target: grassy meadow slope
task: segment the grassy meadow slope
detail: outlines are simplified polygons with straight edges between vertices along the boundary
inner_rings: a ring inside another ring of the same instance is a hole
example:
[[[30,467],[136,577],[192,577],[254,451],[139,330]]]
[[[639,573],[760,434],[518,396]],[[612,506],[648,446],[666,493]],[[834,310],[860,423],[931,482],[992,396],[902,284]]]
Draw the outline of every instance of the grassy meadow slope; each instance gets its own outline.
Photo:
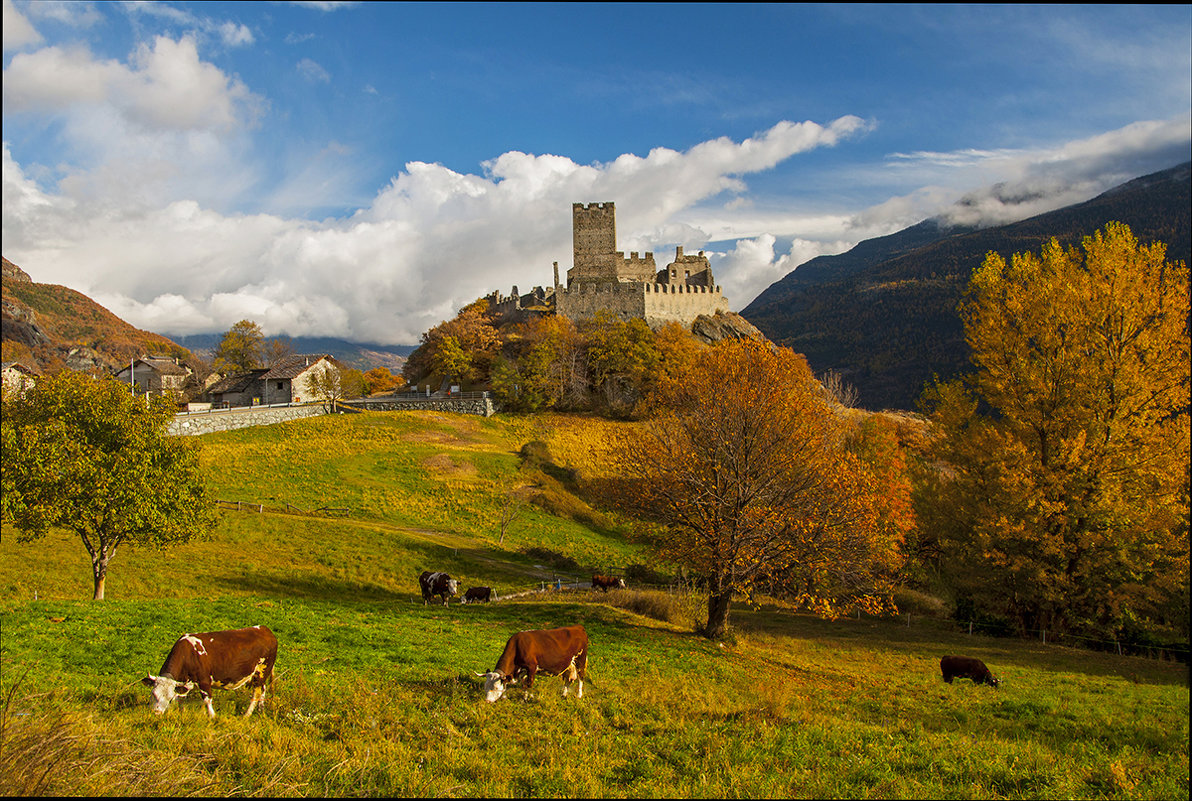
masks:
[[[564,416],[473,418],[425,413],[332,416],[205,436],[203,457],[217,498],[264,503],[265,513],[228,511],[202,540],[164,551],[124,550],[114,559],[105,602],[90,602],[89,569],[81,543],[61,533],[38,545],[17,544],[10,529],[0,539],[0,793],[186,795],[982,797],[1188,798],[1188,674],[1184,666],[955,633],[928,620],[910,627],[878,619],[822,621],[773,604],[735,610],[736,641],[720,645],[691,634],[700,599],[664,591],[537,593],[485,606],[422,606],[415,579],[422,569],[448,569],[469,584],[490,584],[502,595],[532,588],[557,565],[615,567],[645,560],[629,522],[587,506],[572,490],[601,475],[599,454],[614,423]],[[156,669],[179,633],[258,624],[272,627],[281,642],[274,693],[260,713],[242,720],[247,694],[217,691],[215,722],[191,701],[156,720],[137,679]],[[591,636],[590,678],[582,700],[560,698],[558,679],[544,679],[529,702],[517,691],[493,706],[480,701],[478,671],[490,669],[510,632],[582,622]],[[964,652],[984,659],[1004,681],[999,690],[939,680],[939,656]],[[511,486],[537,484],[540,503],[528,505],[500,543],[499,510]],[[524,466],[517,452],[531,439],[548,442],[555,466]],[[287,505],[349,507],[346,520],[283,513]]]

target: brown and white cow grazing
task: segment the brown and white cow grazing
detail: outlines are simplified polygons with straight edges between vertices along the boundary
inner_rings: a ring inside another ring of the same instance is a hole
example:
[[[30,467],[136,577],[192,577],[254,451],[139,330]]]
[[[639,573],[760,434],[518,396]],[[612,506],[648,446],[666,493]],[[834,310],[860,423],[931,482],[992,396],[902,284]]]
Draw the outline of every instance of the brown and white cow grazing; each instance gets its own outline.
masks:
[[[496,598],[490,587],[471,587],[464,593],[463,600],[464,603],[477,602],[483,602],[488,603]]]
[[[278,640],[268,628],[260,625],[248,628],[183,635],[175,642],[157,676],[147,675],[141,682],[152,689],[150,704],[153,712],[162,715],[176,697],[185,697],[197,685],[210,718],[215,718],[211,697],[212,688],[237,689],[247,684],[253,689],[253,698],[244,717],[250,716],[271,684],[273,667],[277,656]]]
[[[592,589],[601,588],[606,594],[610,588],[625,588],[626,584],[622,578],[597,574],[592,576]]]
[[[969,678],[977,684],[987,684],[994,687],[998,686],[1000,682],[992,674],[983,662],[977,658],[958,656],[946,656],[941,659],[940,665],[944,681],[948,683],[952,683],[953,678]]]
[[[449,606],[448,598],[458,595],[459,582],[443,572],[425,571],[418,577],[425,606],[434,595],[441,596],[444,606]]]
[[[527,697],[537,672],[561,676],[564,682],[563,695],[567,695],[571,682],[578,681],[576,697],[582,698],[589,646],[588,636],[581,624],[549,630],[534,630],[518,632],[509,638],[503,652],[492,671],[475,674],[485,678],[485,701],[496,702],[504,693],[507,685],[516,683],[520,674],[525,673],[525,686]]]

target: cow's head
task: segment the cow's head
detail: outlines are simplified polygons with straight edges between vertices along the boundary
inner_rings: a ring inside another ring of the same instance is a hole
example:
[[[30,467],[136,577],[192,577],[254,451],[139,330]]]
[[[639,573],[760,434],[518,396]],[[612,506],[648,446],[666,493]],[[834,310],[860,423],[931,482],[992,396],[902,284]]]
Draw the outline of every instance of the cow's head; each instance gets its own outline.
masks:
[[[189,682],[179,682],[169,676],[158,676],[148,675],[140,681],[152,690],[149,703],[153,712],[158,715],[164,714],[175,698],[184,697],[190,692],[194,685]]]
[[[626,584],[623,578],[618,577],[616,580],[616,586],[619,588],[626,588]]]
[[[485,678],[484,699],[488,702],[492,703],[500,699],[506,690],[507,685],[515,683],[511,677],[507,677],[499,671],[492,671],[485,673],[476,673],[476,675]]]
[[[446,582],[446,587],[452,597],[458,595],[459,581],[450,577]]]

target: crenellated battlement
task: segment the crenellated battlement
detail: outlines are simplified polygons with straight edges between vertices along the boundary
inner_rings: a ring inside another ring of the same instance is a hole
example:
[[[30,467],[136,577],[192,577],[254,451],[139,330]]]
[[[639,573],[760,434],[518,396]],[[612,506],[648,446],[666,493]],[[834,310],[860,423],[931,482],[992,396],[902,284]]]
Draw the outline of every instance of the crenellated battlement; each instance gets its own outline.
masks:
[[[681,294],[722,295],[722,290],[720,286],[709,287],[700,285],[680,284],[666,284],[654,282],[611,282],[607,283],[589,283],[579,284],[569,287],[558,287],[557,295],[612,294],[640,295],[653,294]]]

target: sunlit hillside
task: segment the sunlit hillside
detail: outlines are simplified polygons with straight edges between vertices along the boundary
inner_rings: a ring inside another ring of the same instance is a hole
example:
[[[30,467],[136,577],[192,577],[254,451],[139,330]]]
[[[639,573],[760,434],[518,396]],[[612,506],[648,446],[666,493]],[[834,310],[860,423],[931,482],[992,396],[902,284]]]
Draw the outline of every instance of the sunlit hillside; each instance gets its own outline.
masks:
[[[1187,666],[970,634],[931,618],[819,620],[770,601],[734,612],[734,635],[720,644],[692,633],[704,602],[697,591],[675,581],[654,589],[634,580],[626,590],[539,589],[553,578],[575,579],[593,568],[621,570],[648,561],[637,525],[585,500],[585,487],[608,473],[602,457],[612,432],[632,424],[558,415],[482,418],[419,412],[328,416],[199,438],[214,495],[226,503],[219,524],[184,546],[120,551],[109,572],[107,601],[91,602],[88,557],[77,539],[60,532],[39,543],[21,544],[7,527],[0,538],[0,693],[3,697],[0,791],[7,795],[184,795],[726,797],[1188,798]],[[259,712],[244,720],[248,694],[216,690],[214,722],[189,701],[156,720],[138,678],[156,670],[180,633],[268,625],[280,640],[274,692]],[[489,669],[513,631],[582,623],[592,642],[584,698],[560,698],[558,679],[540,677],[529,701],[519,688],[494,705],[483,703],[476,673]],[[487,605],[422,605],[416,578],[423,569],[447,570],[467,585],[493,585],[502,599]],[[952,652],[979,656],[1003,681],[998,689],[940,680],[939,657]],[[501,511],[512,494],[525,501],[501,537]]]

